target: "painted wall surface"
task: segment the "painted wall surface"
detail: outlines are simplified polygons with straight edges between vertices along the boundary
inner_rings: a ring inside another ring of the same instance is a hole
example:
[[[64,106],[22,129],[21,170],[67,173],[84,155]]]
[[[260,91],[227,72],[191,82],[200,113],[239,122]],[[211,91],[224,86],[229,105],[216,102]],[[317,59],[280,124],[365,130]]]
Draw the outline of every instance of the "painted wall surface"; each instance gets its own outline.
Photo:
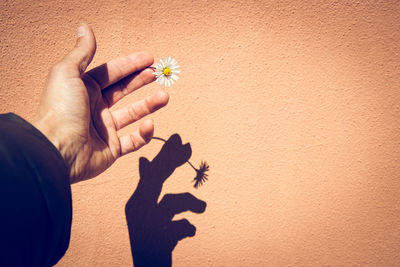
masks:
[[[88,23],[95,31],[98,47],[92,67],[116,57],[143,50],[153,53],[156,61],[167,56],[175,56],[181,67],[181,78],[174,87],[165,89],[171,96],[168,106],[150,117],[155,121],[155,136],[166,138],[177,132],[184,142],[190,142],[192,150],[191,162],[196,165],[205,159],[210,164],[209,181],[197,190],[191,185],[195,172],[186,164],[176,170],[164,184],[161,194],[188,192],[208,203],[203,215],[187,212],[174,216],[176,220],[186,218],[197,228],[195,236],[179,241],[172,254],[173,266],[369,265],[392,266],[400,263],[400,19],[400,2],[396,0],[374,1],[279,1],[253,0],[191,1],[187,0],[131,1],[15,1],[1,0],[0,5],[0,111],[17,113],[34,122],[46,73],[75,43],[76,29],[81,21]],[[57,266],[129,266],[133,264],[124,207],[139,182],[138,161],[142,156],[152,160],[160,150],[162,142],[155,140],[145,148],[118,160],[111,168],[97,178],[72,186],[74,214],[70,249]],[[124,99],[115,108],[121,107],[159,90],[160,85],[153,83]],[[121,134],[134,130],[133,126],[123,130]]]

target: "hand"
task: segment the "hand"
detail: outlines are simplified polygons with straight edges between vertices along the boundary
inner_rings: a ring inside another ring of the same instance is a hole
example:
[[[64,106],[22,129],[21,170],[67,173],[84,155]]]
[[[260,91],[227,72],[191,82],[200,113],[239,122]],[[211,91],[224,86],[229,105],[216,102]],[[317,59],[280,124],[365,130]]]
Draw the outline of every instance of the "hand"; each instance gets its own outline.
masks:
[[[194,237],[197,228],[185,219],[177,220],[173,220],[175,215],[184,212],[189,211],[197,213],[204,213],[207,203],[189,193],[171,194],[165,194],[159,202],[158,201],[162,188],[164,182],[172,175],[176,168],[182,165],[189,160],[192,152],[189,143],[183,144],[179,135],[175,134],[167,140],[158,154],[151,162],[147,159],[142,157],[139,161],[139,167],[140,179],[135,191],[126,204],[125,210],[131,246],[131,251],[135,267],[148,266],[158,266],[160,267],[172,265],[172,252],[180,240],[189,237]]]
[[[166,105],[169,99],[168,94],[161,91],[144,99],[112,112],[110,108],[122,98],[127,95],[154,80],[153,70],[148,68],[153,62],[153,57],[146,53],[135,53],[128,56],[112,60],[87,72],[84,72],[95,54],[96,46],[95,37],[92,30],[86,25],[81,25],[78,30],[78,38],[75,46],[69,54],[52,68],[48,76],[44,92],[40,105],[39,120],[34,124],[55,146],[60,152],[70,170],[70,179],[72,183],[91,178],[106,170],[118,157],[137,150],[150,141],[153,135],[154,128],[152,120],[145,120],[134,133],[120,137],[117,135],[117,131]]]

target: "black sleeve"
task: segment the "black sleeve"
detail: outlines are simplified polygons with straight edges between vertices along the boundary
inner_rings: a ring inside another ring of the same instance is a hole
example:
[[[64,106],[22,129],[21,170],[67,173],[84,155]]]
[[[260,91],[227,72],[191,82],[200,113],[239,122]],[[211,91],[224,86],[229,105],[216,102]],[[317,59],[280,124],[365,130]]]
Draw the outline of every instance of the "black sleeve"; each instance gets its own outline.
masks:
[[[10,113],[0,115],[0,266],[54,266],[65,253],[69,244],[72,216],[72,208],[71,193],[68,169],[60,153],[44,135],[30,124],[16,115]]]

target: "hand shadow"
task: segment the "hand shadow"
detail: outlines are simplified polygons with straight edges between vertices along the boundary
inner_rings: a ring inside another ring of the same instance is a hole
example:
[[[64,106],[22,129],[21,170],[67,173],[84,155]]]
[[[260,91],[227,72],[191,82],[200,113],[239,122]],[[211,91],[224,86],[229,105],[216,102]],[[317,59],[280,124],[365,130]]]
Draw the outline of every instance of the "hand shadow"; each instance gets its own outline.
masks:
[[[158,204],[157,201],[161,192],[163,183],[174,171],[178,167],[185,163],[191,157],[191,148],[189,143],[183,145],[179,134],[173,134],[164,145],[156,157],[150,162],[145,158],[140,158],[139,163],[140,180],[136,189],[126,205],[125,210],[128,227],[134,266],[138,267],[145,266],[171,266],[172,262],[172,252],[179,240],[187,237],[191,237],[195,235],[196,228],[185,219],[176,221],[172,220],[175,214],[187,211],[191,211],[197,213],[203,213],[206,207],[206,202],[199,200],[189,193],[175,194],[166,194]]]

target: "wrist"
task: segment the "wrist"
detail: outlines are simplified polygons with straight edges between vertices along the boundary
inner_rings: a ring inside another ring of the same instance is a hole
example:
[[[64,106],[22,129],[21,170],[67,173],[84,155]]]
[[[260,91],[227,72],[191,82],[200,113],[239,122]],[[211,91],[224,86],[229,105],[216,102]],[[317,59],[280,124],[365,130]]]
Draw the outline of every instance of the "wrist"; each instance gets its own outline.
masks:
[[[68,160],[64,142],[61,141],[59,137],[60,136],[58,127],[55,127],[54,125],[56,121],[55,120],[51,115],[47,115],[34,122],[33,124],[54,146],[59,152],[64,160],[69,169],[70,167],[69,160]]]

